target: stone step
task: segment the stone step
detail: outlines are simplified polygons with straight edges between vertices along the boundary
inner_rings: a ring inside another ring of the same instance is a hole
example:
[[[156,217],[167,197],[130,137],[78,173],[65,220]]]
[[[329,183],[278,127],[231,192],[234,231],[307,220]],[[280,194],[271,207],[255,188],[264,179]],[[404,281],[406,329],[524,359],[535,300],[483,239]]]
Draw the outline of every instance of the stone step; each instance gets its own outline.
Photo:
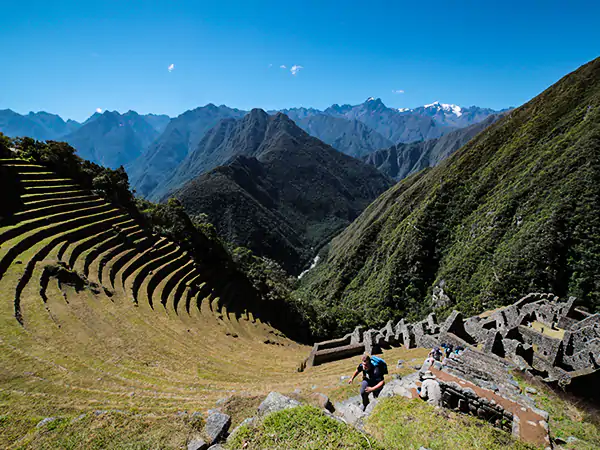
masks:
[[[23,168],[31,168],[37,170],[46,170],[48,169],[44,166],[21,159],[17,158],[5,158],[0,160],[0,165],[11,167],[18,167],[18,170],[23,170]]]
[[[17,175],[19,179],[23,181],[49,179],[57,178],[57,174],[55,172],[45,171],[18,171]]]
[[[173,308],[176,313],[178,312],[178,307],[184,294],[187,288],[189,291],[189,283],[191,283],[199,277],[199,273],[195,264],[195,262],[188,271],[179,281],[173,292]]]
[[[123,236],[127,235],[128,229],[117,230],[117,231],[114,235],[92,248],[86,255],[84,259],[83,270],[85,276],[89,276],[90,268],[91,264],[105,252],[117,245],[123,240]],[[134,231],[136,226],[138,224],[134,225]]]
[[[139,269],[133,281],[132,288],[133,299],[137,303],[139,303],[139,292],[142,285],[149,276],[151,276],[151,272],[161,266],[180,251],[178,247],[173,243],[169,242],[170,245],[164,247],[149,255],[148,256],[152,259]]]
[[[138,254],[138,256],[131,261],[124,269],[121,275],[121,282],[124,289],[126,289],[126,284],[130,277],[134,275],[136,271],[144,265],[148,260],[148,255],[153,252],[157,251],[170,243],[166,238],[159,238],[153,246]]]
[[[113,225],[102,232],[94,235],[83,238],[76,242],[72,247],[70,253],[64,253],[67,257],[69,266],[75,268],[77,262],[81,254],[92,247],[116,234],[118,229],[130,225],[135,224],[134,220],[128,215],[124,215],[122,220],[116,221]]]
[[[88,191],[81,189],[73,189],[75,190],[64,192],[53,192],[45,193],[25,194],[20,197],[24,200],[24,205],[28,208],[34,209],[45,206],[54,202],[59,202],[66,201],[69,199],[93,197],[100,198],[92,194]]]
[[[72,186],[77,184],[71,179],[65,178],[57,178],[55,174],[53,178],[38,179],[40,178],[24,179],[20,179],[20,184],[26,189],[32,188],[44,190],[44,188],[49,188],[59,186]]]
[[[133,258],[143,252],[147,249],[152,247],[156,242],[155,237],[146,235],[140,240],[136,241],[134,245],[124,251],[115,257],[113,262],[110,264],[109,277],[109,281],[112,287],[115,288],[115,281],[118,274],[124,266],[130,262]]]
[[[101,232],[111,225],[118,217],[114,217],[107,219],[102,219],[65,232],[54,235],[44,240],[42,245],[25,264],[25,268],[23,274],[19,279],[16,289],[14,302],[15,306],[15,317],[21,321],[20,300],[21,294],[27,284],[32,276],[37,263],[45,259],[48,254],[57,246],[61,243],[71,241],[77,240],[90,234],[95,234]]]
[[[59,184],[51,186],[38,185],[30,186],[24,186],[25,190],[24,196],[35,194],[50,193],[55,193],[70,192],[74,190],[80,189],[79,185],[71,183],[72,184],[68,184]]]

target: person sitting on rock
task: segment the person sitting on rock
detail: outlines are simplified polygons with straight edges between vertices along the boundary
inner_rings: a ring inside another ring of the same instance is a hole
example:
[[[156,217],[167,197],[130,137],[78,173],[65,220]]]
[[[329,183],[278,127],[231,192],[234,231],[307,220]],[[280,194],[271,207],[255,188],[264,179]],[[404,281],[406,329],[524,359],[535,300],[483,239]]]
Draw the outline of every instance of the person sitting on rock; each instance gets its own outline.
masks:
[[[442,406],[441,389],[439,384],[435,377],[431,371],[426,371],[422,377],[422,384],[418,391],[420,397],[425,400],[431,405],[440,407]]]
[[[356,376],[362,371],[363,379],[360,389],[360,394],[362,398],[363,406],[363,411],[366,410],[369,403],[369,393],[373,393],[373,397],[377,398],[382,390],[385,383],[383,374],[380,366],[377,366],[372,363],[370,355],[364,354],[361,361],[348,383],[351,384]]]

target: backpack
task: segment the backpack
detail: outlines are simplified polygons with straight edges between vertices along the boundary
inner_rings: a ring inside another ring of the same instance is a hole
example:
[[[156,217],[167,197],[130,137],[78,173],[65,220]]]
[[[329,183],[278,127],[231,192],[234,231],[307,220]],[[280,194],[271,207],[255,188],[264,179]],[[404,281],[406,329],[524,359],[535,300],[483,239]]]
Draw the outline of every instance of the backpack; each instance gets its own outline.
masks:
[[[387,364],[382,358],[375,356],[371,356],[371,364],[375,367],[380,367],[381,372],[382,376],[388,374],[388,369]]]

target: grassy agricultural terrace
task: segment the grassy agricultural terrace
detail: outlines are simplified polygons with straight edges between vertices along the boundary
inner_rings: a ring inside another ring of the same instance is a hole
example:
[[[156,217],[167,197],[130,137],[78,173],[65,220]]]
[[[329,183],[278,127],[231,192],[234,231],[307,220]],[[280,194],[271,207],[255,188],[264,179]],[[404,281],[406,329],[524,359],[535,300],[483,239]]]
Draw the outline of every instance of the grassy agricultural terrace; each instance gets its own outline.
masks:
[[[337,387],[340,375],[352,371],[353,363],[343,362],[306,373],[297,373],[298,364],[311,349],[292,341],[244,307],[245,298],[237,296],[233,286],[214,287],[217,280],[206,267],[171,240],[151,233],[128,212],[43,165],[16,158],[0,159],[1,177],[15,181],[4,199],[0,235],[0,448],[45,448],[31,436],[37,436],[35,425],[44,417],[76,418],[82,414],[121,411],[145,417],[108,424],[127,428],[132,443],[150,435],[150,446],[177,448],[185,443],[189,425],[173,422],[179,411],[205,411],[223,397],[262,398],[272,390],[290,393],[297,389],[308,392],[326,386]],[[153,423],[167,434],[154,436],[145,427]],[[58,448],[54,440],[47,448]]]
[[[0,159],[0,174],[5,185],[0,236],[0,448],[25,449],[185,448],[190,436],[201,428],[203,418],[191,417],[193,411],[204,413],[222,399],[221,406],[233,419],[233,426],[255,414],[257,405],[273,389],[309,402],[313,392],[324,392],[335,402],[356,395],[359,386],[340,383],[340,376],[352,373],[358,361],[344,360],[297,372],[298,365],[311,349],[292,341],[257,315],[233,285],[224,284],[217,274],[226,270],[215,262],[202,261],[170,239],[154,234],[127,210],[91,192],[72,179],[58,174],[45,165],[12,157]],[[462,448],[525,448],[505,433],[479,421],[449,412],[437,413],[424,403],[392,398],[377,411],[367,430],[373,435],[369,438],[322,415],[312,407],[276,415],[254,432],[247,430],[242,437],[249,448],[417,448],[423,444],[435,449],[458,445]],[[405,359],[405,367],[421,364],[427,349],[391,349],[384,353],[393,374],[412,369],[394,369],[394,360]],[[586,423],[578,435],[600,443],[596,427]],[[56,419],[39,427],[40,420],[50,417]]]

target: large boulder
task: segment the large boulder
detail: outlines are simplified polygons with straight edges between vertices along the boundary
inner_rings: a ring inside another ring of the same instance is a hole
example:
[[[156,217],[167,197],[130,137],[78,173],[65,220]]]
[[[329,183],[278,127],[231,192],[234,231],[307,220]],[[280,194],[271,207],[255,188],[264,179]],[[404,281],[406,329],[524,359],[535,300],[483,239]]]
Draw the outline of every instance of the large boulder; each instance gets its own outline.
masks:
[[[341,415],[345,422],[356,427],[361,425],[362,419],[366,416],[362,409],[362,406],[353,403],[347,405],[337,412]]]
[[[213,412],[208,418],[205,425],[204,432],[209,440],[209,445],[219,441],[225,438],[231,424],[231,418],[229,415],[218,412]]]
[[[410,383],[408,383],[403,380],[391,380],[385,384],[379,396],[381,398],[396,396],[401,396],[409,398],[413,398],[410,389]]]
[[[336,410],[335,409],[328,396],[322,393],[313,393],[311,396],[315,401],[320,408],[326,410],[330,412],[334,412]]]
[[[285,396],[277,392],[271,392],[259,406],[258,409],[258,416],[262,417],[272,413],[286,409],[297,407],[301,405],[300,402]]]

